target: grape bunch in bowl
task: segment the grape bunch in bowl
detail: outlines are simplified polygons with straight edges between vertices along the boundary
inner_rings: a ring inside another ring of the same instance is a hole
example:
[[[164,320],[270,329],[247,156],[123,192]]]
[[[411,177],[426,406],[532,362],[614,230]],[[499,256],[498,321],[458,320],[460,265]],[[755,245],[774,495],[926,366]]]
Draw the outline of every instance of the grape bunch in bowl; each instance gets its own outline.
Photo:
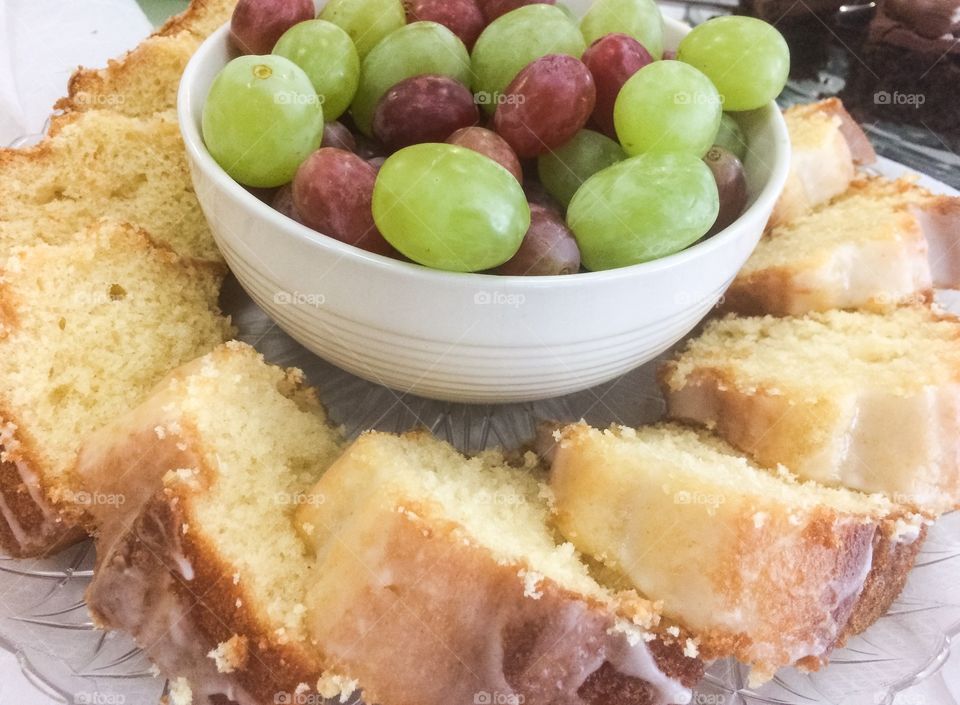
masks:
[[[230,24],[230,45],[236,56],[217,73],[202,108],[202,135],[207,151],[228,175],[284,215],[326,236],[369,252],[439,270],[507,275],[570,275],[622,268],[668,257],[718,233],[737,221],[749,203],[744,160],[751,146],[741,123],[782,91],[789,69],[789,50],[776,28],[748,17],[716,17],[690,31],[674,52],[665,51],[663,21],[654,0],[596,0],[580,19],[561,3],[491,0],[330,0],[318,14],[312,0],[240,0]]]

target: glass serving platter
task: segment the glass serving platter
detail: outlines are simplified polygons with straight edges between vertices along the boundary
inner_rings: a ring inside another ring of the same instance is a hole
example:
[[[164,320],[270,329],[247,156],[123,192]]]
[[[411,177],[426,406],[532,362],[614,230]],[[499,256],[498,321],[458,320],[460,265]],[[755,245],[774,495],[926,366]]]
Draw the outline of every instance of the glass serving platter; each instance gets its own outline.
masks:
[[[540,420],[585,420],[599,426],[615,423],[637,425],[658,420],[665,409],[656,385],[657,360],[602,386],[563,398],[513,405],[460,405],[415,397],[354,377],[319,359],[291,340],[251,301],[232,278],[222,294],[223,309],[232,315],[243,340],[255,346],[273,363],[302,368],[317,387],[333,419],[352,437],[369,428],[397,432],[423,426],[470,454],[493,445],[511,448],[530,442]],[[932,678],[950,655],[951,638],[960,633],[960,511],[944,518],[932,529],[904,591],[887,615],[869,630],[835,653],[830,667],[811,675],[787,668],[763,688],[749,689],[746,669],[730,660],[712,664],[692,701],[701,705],[889,705],[897,694]],[[16,705],[67,703],[95,705],[153,705],[164,695],[166,683],[126,635],[100,632],[93,626],[82,597],[92,572],[93,546],[87,541],[47,560],[17,560],[0,557],[0,648],[15,655],[15,663],[34,690],[29,701],[16,700]],[[882,158],[875,171],[894,178],[907,171],[902,165]],[[923,176],[920,182],[936,192],[959,193],[942,183]],[[960,297],[943,292],[939,302],[960,313]],[[958,705],[943,687],[935,702],[915,705]],[[0,669],[0,704],[14,703],[4,696],[4,683],[12,679]]]

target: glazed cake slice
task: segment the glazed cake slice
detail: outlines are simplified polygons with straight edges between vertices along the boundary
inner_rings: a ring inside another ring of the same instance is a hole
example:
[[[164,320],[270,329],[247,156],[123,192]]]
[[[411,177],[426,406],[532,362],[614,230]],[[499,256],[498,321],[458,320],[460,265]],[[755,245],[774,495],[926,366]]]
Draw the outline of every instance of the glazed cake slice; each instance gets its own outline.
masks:
[[[129,225],[99,224],[59,245],[38,244],[17,249],[0,266],[0,459],[0,547],[10,555],[25,556],[48,552],[77,537],[74,514],[86,508],[66,479],[81,443],[99,427],[138,402],[171,368],[215,347],[233,333],[228,319],[222,316],[216,303],[224,270],[218,265],[185,261]]]
[[[729,317],[714,321],[661,371],[661,381],[671,418],[705,425],[767,468],[782,464],[802,477],[830,485],[883,493],[893,500],[934,515],[960,506],[960,320],[928,307],[903,307],[886,315],[864,312],[831,311],[801,318]]]
[[[960,198],[932,194],[909,179],[893,181],[877,176],[857,180],[846,193],[810,214],[773,229],[758,246],[726,294],[724,309],[746,315],[795,315],[838,308],[855,308],[882,311],[900,305],[930,301],[935,288],[955,288],[960,286]]]
[[[774,209],[769,228],[794,220],[845,191],[856,174],[856,166],[874,163],[876,155],[869,141],[860,127],[847,112],[839,99],[833,98],[818,102],[794,106],[783,111],[792,147],[791,167],[786,185]]]
[[[308,595],[308,620],[329,661],[332,672],[360,680],[363,701],[397,705],[467,705],[478,702],[509,702],[606,705],[690,702],[690,687],[702,674],[694,640],[660,622],[657,606],[630,592],[615,593],[594,581],[570,544],[558,545],[548,525],[549,510],[532,453],[522,468],[509,467],[497,452],[468,460],[448,445],[423,434],[397,436],[369,432],[356,441],[320,480],[309,495],[319,500],[300,507],[297,519],[316,551],[316,576]]]
[[[144,117],[175,108],[177,92],[181,77],[189,59],[206,37],[230,18],[236,0],[194,0],[185,12],[170,19],[165,25],[120,59],[110,61],[107,67],[100,69],[80,68],[70,79],[67,96],[54,105],[56,109],[71,112],[105,109],[136,117]]]
[[[105,109],[71,114],[56,122],[50,135],[31,149],[0,149],[0,179],[4,184],[4,198],[0,199],[0,258],[8,255],[15,247],[39,241],[58,245],[101,217],[137,224],[181,256],[218,262],[222,261],[194,193],[178,126],[173,112],[140,119]]]
[[[250,347],[233,341],[172,373],[141,405],[92,437],[82,450],[77,473],[91,496],[123,497],[120,503],[94,505],[90,511],[97,528],[97,566],[86,598],[97,625],[129,632],[160,668],[195,705],[228,701],[242,705],[287,702],[314,692],[323,673],[322,651],[307,637],[306,590],[319,577],[308,548],[294,529],[293,512],[340,449],[341,439],[299,371],[270,366]]]
[[[751,666],[751,684],[766,682],[781,667],[795,665],[814,670],[827,662],[831,650],[848,635],[851,622],[862,629],[868,619],[884,612],[901,589],[920,544],[922,521],[880,497],[799,482],[783,468],[772,474],[753,465],[728,445],[710,435],[673,425],[635,429],[616,427],[602,432],[581,424],[562,429],[551,473],[557,525],[573,544],[640,592],[662,598],[663,614],[698,635],[702,655],[707,659],[732,656]]]

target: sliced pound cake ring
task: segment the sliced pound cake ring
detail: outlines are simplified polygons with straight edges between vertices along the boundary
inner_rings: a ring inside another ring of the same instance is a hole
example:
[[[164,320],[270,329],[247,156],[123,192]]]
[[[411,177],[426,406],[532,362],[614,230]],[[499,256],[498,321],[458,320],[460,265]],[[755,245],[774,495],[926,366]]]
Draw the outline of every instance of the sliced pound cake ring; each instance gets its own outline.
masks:
[[[307,545],[294,529],[293,511],[340,449],[340,435],[331,428],[313,390],[303,386],[302,372],[267,365],[254,349],[233,341],[174,372],[138,407],[92,437],[82,450],[76,472],[88,493],[124,497],[118,508],[97,505],[90,512],[96,529],[97,565],[86,598],[98,626],[128,631],[181,692],[190,692],[196,705],[227,700],[243,705],[294,701],[292,695],[314,690],[324,671],[322,653],[307,636],[304,605],[307,587],[317,576]]]
[[[773,229],[761,242],[725,295],[723,309],[743,315],[795,315],[834,309],[862,309],[884,311],[901,305],[931,301],[934,288],[958,288],[960,277],[960,198],[932,194],[908,178],[892,181],[876,176],[856,180],[844,194],[809,214]]]
[[[792,150],[790,170],[787,182],[771,216],[769,228],[794,220],[845,191],[856,175],[856,165],[870,164],[876,160],[876,155],[869,141],[859,126],[847,112],[839,99],[833,98],[819,102],[793,106],[783,112],[790,138]]]
[[[2,262],[0,341],[0,516],[0,546],[15,557],[49,552],[78,536],[74,523],[85,508],[84,496],[76,496],[67,479],[78,448],[88,435],[136,402],[173,367],[211,349],[233,334],[228,319],[221,315],[216,302],[224,270],[218,265],[184,261],[131,226],[102,223],[76,235],[71,241],[56,245],[39,244],[17,249]]]
[[[308,595],[308,619],[334,670],[360,680],[364,701],[393,705],[468,705],[479,702],[522,702],[527,704],[612,705],[690,702],[689,687],[699,679],[702,667],[693,641],[660,623],[656,606],[631,592],[615,593],[597,583],[569,544],[558,546],[548,525],[549,511],[532,455],[524,468],[509,467],[497,452],[467,460],[448,445],[423,434],[397,436],[369,432],[356,441],[310,491],[316,501],[301,506],[297,518],[316,551],[317,577]]]
[[[773,474],[752,465],[731,447],[711,436],[678,426],[597,430],[580,423],[562,430],[551,473],[557,525],[570,541],[636,590],[662,598],[663,612],[698,636],[705,659],[733,656],[750,665],[753,685],[768,681],[779,668],[794,665],[815,670],[828,661],[830,651],[851,633],[851,617],[859,628],[887,608],[898,593],[921,542],[922,521],[880,497],[797,482],[785,469]],[[890,550],[907,559],[890,560]]]
[[[176,119],[172,112],[140,119],[105,110],[69,114],[55,124],[50,136],[29,149],[0,149],[0,176],[5,188],[0,204],[0,257],[6,256],[13,248],[39,241],[56,245],[99,218],[135,223],[183,257],[222,262],[195,195]]]
[[[661,370],[661,381],[670,417],[707,426],[766,468],[784,465],[800,476],[823,484],[879,493],[933,516],[960,506],[960,320],[926,307],[902,307],[888,314],[837,311],[812,314],[802,318],[725,318],[712,322]]]

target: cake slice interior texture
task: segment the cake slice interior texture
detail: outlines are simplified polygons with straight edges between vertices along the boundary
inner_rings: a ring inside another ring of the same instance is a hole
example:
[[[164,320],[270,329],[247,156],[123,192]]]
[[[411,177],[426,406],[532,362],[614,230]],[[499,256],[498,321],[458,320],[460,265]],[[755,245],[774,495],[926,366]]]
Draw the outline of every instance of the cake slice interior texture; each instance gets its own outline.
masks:
[[[74,511],[84,512],[66,478],[82,441],[98,428],[137,403],[170,368],[204,353],[232,335],[232,327],[218,309],[217,300],[223,272],[220,266],[184,260],[132,227],[101,222],[59,245],[37,244],[17,249],[3,264],[0,378],[0,415],[3,421],[3,467],[0,478],[3,518],[0,540],[9,552],[26,555],[54,549],[70,530]]]
[[[627,584],[662,601],[664,614],[699,635],[702,654],[708,658],[735,656],[753,667],[752,682],[769,680],[777,669],[792,664],[817,669],[842,638],[872,573],[874,546],[903,543],[907,552],[922,532],[922,521],[881,497],[799,482],[783,468],[772,473],[753,465],[728,445],[710,435],[674,425],[635,429],[616,427],[603,432],[581,424],[563,429],[551,472],[558,528],[578,549],[624,578]]]
[[[303,505],[297,514],[301,529],[316,548],[317,576],[308,598],[310,628],[333,662],[333,668],[360,680],[366,701],[401,704],[468,703],[487,696],[540,703],[685,702],[701,670],[694,640],[677,629],[667,633],[655,606],[632,591],[616,593],[598,584],[570,544],[560,543],[548,525],[549,508],[534,457],[527,456],[524,467],[510,467],[497,452],[467,460],[448,445],[422,434],[401,437],[372,433],[362,436],[326,473],[311,493],[317,501]]]
[[[836,311],[813,314],[802,318],[728,317],[713,322],[663,369],[661,377],[671,417],[707,425],[767,468],[782,464],[803,477],[868,492],[881,492],[896,501],[935,515],[960,504],[960,400],[958,380],[960,373],[960,320],[924,306],[902,307],[888,314]]]
[[[97,533],[97,569],[86,599],[99,625],[129,631],[169,678],[180,679],[198,703],[216,695],[244,705],[256,705],[315,690],[324,670],[323,652],[307,634],[306,593],[318,576],[308,547],[294,527],[293,513],[341,448],[342,441],[300,372],[267,365],[251,347],[230,342],[169,376],[142,405],[93,437],[82,451],[77,472],[90,495],[124,498],[122,503],[96,505],[92,511]]]

